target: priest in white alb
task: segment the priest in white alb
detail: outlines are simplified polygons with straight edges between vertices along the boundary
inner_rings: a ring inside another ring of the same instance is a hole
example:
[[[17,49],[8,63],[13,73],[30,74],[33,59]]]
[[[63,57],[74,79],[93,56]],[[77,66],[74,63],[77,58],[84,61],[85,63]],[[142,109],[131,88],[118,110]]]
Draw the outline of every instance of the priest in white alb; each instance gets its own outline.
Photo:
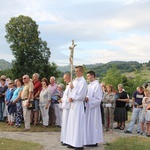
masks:
[[[69,73],[65,73],[63,77],[65,83],[66,81],[67,85],[62,98],[61,101],[62,99],[62,119],[61,134],[61,142],[63,146],[67,145],[65,141],[66,141],[66,134],[68,119],[70,107],[70,102],[68,100],[70,92],[71,92],[70,85],[69,86],[71,79],[71,74]]]
[[[71,103],[71,107],[69,111],[69,115],[67,129],[66,144],[68,144],[68,148],[73,148],[82,150],[84,145],[84,109],[84,100],[86,95],[87,89],[87,85],[86,81],[83,76],[84,71],[82,66],[77,66],[76,65],[75,70],[76,77],[71,86],[72,90],[69,97],[70,97],[69,100]]]
[[[103,141],[103,136],[102,123],[101,116],[100,105],[102,98],[102,90],[100,85],[98,81],[95,77],[95,73],[94,71],[91,71],[87,72],[87,78],[89,82],[90,82],[88,86],[88,91],[85,100],[85,104],[86,108],[85,113],[85,124],[84,130],[85,128],[84,141],[84,145],[87,146],[92,146],[97,147],[98,145],[98,143],[102,143]]]

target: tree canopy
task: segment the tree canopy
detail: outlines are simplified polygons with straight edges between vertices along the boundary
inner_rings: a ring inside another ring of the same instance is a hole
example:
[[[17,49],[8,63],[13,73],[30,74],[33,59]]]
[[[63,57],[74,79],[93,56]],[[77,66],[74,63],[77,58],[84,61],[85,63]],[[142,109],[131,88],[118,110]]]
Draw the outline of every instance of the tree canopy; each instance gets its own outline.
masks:
[[[48,77],[51,75],[59,76],[58,75],[59,72],[56,71],[57,66],[54,63],[50,64],[49,62],[50,54],[51,56],[50,48],[48,48],[47,43],[48,42],[44,41],[39,37],[40,33],[38,30],[38,26],[35,21],[31,18],[27,16],[19,15],[21,16],[11,18],[9,22],[5,25],[6,30],[6,34],[7,33],[5,37],[7,41],[10,45],[10,49],[12,50],[12,53],[16,59],[12,61],[13,68],[12,66],[13,73],[15,77],[20,77],[25,74],[27,74],[31,76],[34,72],[38,72],[41,76]],[[51,68],[52,66],[54,70],[49,69]],[[52,70],[51,71],[51,72],[48,71]]]

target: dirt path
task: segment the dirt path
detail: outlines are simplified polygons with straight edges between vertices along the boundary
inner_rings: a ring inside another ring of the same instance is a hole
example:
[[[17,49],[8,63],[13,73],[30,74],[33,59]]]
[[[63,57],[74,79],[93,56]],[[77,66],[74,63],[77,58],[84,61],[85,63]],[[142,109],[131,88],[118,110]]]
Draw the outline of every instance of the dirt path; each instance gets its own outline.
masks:
[[[60,143],[60,132],[0,132],[0,137],[2,137],[14,139],[26,141],[35,142],[39,143],[44,146],[44,150],[65,150],[69,149],[65,146],[62,146]],[[104,143],[108,143],[114,140],[115,139],[120,137],[131,136],[136,135],[134,134],[124,134],[123,131],[121,131],[117,130],[119,131],[115,131],[112,133],[104,132]],[[92,147],[85,147],[84,150],[104,150],[104,144],[101,143],[100,142],[98,147],[90,148]]]

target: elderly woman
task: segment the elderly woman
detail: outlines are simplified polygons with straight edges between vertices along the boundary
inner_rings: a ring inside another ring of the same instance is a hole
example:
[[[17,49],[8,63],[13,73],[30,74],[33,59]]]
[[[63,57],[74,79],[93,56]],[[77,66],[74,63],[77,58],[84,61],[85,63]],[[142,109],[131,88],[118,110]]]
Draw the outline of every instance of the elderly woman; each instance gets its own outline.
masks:
[[[113,130],[113,124],[114,116],[115,100],[115,92],[114,94],[112,85],[108,84],[107,86],[106,84],[106,92],[104,94],[103,101],[102,99],[104,110],[104,127],[105,127],[104,131],[108,131],[112,132]]]
[[[51,96],[50,91],[48,87],[49,83],[48,83],[47,79],[43,78],[45,79],[42,79],[42,89],[40,93],[40,95],[39,104],[42,117],[43,123],[43,127],[47,127],[48,125],[49,120],[49,116],[48,111],[49,113],[49,108],[51,100]]]
[[[55,126],[60,127],[61,127],[62,119],[62,108],[60,108],[60,104],[61,100],[59,100],[63,97],[64,89],[63,91],[64,87],[64,86],[61,82],[60,84],[58,84],[57,88],[54,93],[54,96],[52,96],[52,101],[54,101],[54,107],[56,119]]]
[[[129,102],[128,96],[124,89],[123,90],[123,86],[124,85],[120,84],[118,86],[118,91],[116,95],[116,108],[114,114],[114,119],[117,123],[117,127],[113,128],[116,129],[124,130],[125,126],[125,121],[127,120],[126,111],[126,103]]]
[[[23,89],[23,82],[22,78],[18,78],[20,79],[17,79],[16,84],[17,87],[13,94],[12,99],[10,100],[12,100],[14,105],[16,105],[15,122],[15,127],[18,128],[21,126],[21,122],[23,117],[22,106],[21,93]]]

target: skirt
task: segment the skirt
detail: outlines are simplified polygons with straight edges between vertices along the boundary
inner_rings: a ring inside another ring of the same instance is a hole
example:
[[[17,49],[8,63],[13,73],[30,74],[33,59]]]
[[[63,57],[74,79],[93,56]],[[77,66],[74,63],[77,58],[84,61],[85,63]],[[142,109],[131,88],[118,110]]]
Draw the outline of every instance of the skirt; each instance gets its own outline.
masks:
[[[117,107],[116,109],[115,107],[114,116],[114,121],[119,122],[119,123],[123,122],[127,120],[126,108],[124,107],[121,108]]]

